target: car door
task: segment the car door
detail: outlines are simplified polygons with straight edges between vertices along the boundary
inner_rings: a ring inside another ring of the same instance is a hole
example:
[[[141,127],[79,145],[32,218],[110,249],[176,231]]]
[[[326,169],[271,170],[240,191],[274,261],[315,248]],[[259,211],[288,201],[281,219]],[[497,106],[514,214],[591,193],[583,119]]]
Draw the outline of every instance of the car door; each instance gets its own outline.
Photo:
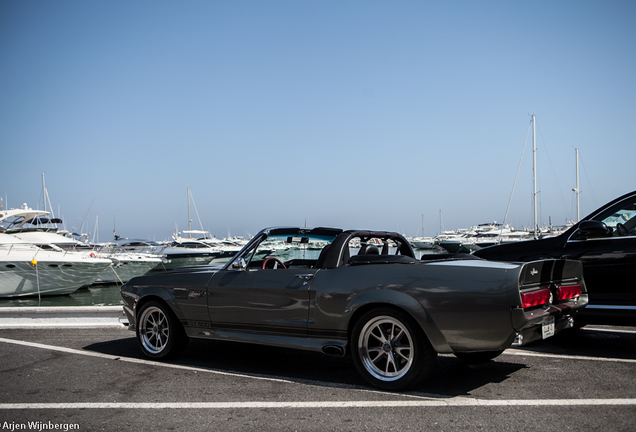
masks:
[[[609,227],[611,232],[606,236],[598,238],[581,238],[575,231],[566,243],[563,250],[563,258],[578,259],[583,263],[584,271],[584,276],[590,299],[589,310],[600,307],[609,309],[614,308],[632,309],[636,311],[636,197],[631,196],[594,216],[592,220],[603,222]]]
[[[309,312],[311,279],[318,269],[278,269],[221,270],[213,277],[208,285],[208,312],[213,329],[231,331],[294,336],[306,336]]]
[[[563,258],[580,260],[584,267],[584,276],[590,299],[590,306],[602,304],[609,305],[631,304],[636,305],[636,282],[634,278],[636,270],[636,237],[626,238],[592,239],[584,240],[571,240],[566,243],[563,254]]]

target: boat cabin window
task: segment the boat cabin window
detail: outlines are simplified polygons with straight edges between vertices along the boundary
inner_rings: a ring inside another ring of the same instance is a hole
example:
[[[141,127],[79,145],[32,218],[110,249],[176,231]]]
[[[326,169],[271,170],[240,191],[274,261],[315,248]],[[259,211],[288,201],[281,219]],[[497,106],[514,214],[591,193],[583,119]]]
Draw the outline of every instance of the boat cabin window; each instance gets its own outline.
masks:
[[[210,246],[206,244],[197,242],[177,242],[172,246],[182,248],[209,248]]]

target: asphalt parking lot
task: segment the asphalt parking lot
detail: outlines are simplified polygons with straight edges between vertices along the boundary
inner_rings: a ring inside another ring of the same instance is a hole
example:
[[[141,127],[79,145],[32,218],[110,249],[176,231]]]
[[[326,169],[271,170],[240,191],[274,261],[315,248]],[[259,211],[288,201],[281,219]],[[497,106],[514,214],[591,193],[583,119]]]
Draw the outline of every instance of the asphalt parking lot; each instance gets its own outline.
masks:
[[[589,326],[579,330],[569,330],[554,337],[521,349],[510,349],[493,361],[480,366],[469,366],[453,356],[439,356],[434,376],[417,391],[394,393],[382,392],[366,385],[357,374],[350,360],[306,352],[222,342],[192,340],[183,356],[168,363],[145,360],[139,351],[133,333],[122,327],[0,329],[0,429],[5,430],[56,428],[60,430],[210,430],[233,431],[256,430],[526,430],[531,429],[633,431],[636,424],[636,327],[611,327]]]

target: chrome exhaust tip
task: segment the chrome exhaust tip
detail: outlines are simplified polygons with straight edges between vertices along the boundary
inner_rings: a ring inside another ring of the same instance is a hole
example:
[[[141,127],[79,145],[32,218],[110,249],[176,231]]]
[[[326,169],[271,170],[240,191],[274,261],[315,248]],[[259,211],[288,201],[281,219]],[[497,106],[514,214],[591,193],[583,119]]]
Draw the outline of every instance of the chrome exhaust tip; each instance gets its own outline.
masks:
[[[343,347],[332,345],[327,345],[322,348],[323,353],[330,356],[337,357],[342,357],[345,355],[345,351]]]

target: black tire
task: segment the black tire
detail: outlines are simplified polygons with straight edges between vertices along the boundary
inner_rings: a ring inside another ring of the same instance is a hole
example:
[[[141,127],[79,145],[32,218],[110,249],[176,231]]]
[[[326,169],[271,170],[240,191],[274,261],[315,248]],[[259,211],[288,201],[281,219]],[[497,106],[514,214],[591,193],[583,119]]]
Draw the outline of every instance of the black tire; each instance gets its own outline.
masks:
[[[435,365],[437,354],[420,327],[406,314],[400,311],[389,308],[378,308],[365,313],[355,324],[351,337],[351,345],[352,357],[357,370],[365,380],[376,387],[386,390],[394,391],[403,390],[414,387],[422,383],[432,372]]]
[[[163,303],[158,301],[150,301],[144,304],[138,312],[136,334],[139,345],[143,353],[148,357],[155,359],[166,359],[174,357],[183,352],[188,342],[188,338],[181,324],[170,308]]]
[[[504,350],[500,350],[496,351],[472,352],[462,352],[454,353],[455,356],[468,364],[473,365],[486,363],[502,354]]]

